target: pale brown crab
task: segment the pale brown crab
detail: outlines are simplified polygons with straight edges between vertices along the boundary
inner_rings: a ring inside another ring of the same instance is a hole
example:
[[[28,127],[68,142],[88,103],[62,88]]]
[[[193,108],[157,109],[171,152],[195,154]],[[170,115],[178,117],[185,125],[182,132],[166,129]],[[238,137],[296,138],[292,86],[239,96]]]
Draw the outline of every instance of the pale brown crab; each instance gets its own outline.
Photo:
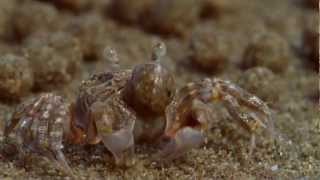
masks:
[[[205,132],[208,128],[210,124],[212,111],[208,105],[211,101],[221,101],[233,118],[251,134],[251,151],[254,146],[256,130],[260,127],[268,128],[272,125],[271,116],[271,111],[265,103],[257,97],[247,92],[241,88],[230,82],[219,79],[205,79],[201,81],[188,84],[175,93],[175,84],[173,76],[166,68],[161,65],[161,60],[166,53],[166,48],[163,42],[155,44],[151,58],[153,62],[137,65],[131,70],[118,70],[111,72],[105,72],[93,75],[91,78],[82,83],[77,101],[74,106],[75,118],[75,125],[81,132],[84,136],[78,141],[95,144],[101,141],[112,153],[115,158],[117,164],[122,162],[124,152],[128,151],[133,152],[133,147],[136,141],[147,140],[154,142],[159,139],[167,139],[167,144],[160,152],[158,157],[166,157],[163,159],[171,159],[180,155],[192,148],[200,146],[204,141]],[[116,61],[117,57],[115,51],[110,51],[112,61]]]
[[[76,102],[71,104],[68,109],[68,104],[62,101],[62,97],[51,94],[46,94],[25,103],[14,113],[5,130],[6,138],[15,128],[20,151],[23,153],[27,150],[38,153],[49,158],[58,164],[62,165],[64,171],[72,176],[72,172],[61,152],[63,137],[71,143],[94,144],[101,142],[113,154],[116,164],[122,164],[128,155],[132,156],[135,143],[140,140],[155,141],[159,139],[167,139],[166,143],[157,157],[164,159],[173,159],[193,148],[200,146],[204,141],[205,134],[210,125],[212,109],[207,105],[213,101],[221,101],[232,117],[252,135],[252,144],[254,144],[255,131],[260,127],[269,128],[271,123],[271,111],[263,101],[230,82],[219,79],[205,79],[198,82],[190,83],[175,92],[175,82],[172,74],[161,65],[161,60],[166,53],[166,49],[164,43],[158,43],[154,48],[151,58],[153,62],[137,65],[128,70],[121,70],[117,69],[92,75],[89,79],[82,82]],[[110,49],[108,57],[113,61],[117,61],[116,52]]]
[[[70,117],[68,105],[61,96],[56,95],[52,93],[47,93],[27,100],[18,106],[12,115],[10,121],[7,122],[4,132],[5,141],[10,143],[13,138],[14,140],[19,152],[19,156],[23,159],[27,158],[28,153],[34,153],[45,157],[51,161],[59,169],[73,177],[72,172],[62,152],[63,146],[62,142],[72,130],[70,124]]]
[[[251,135],[251,145],[249,149],[249,154],[251,154],[255,144],[255,135],[258,129],[263,128],[267,129],[271,136],[274,136],[273,127],[272,112],[267,105],[267,104],[257,97],[247,92],[238,86],[228,81],[216,78],[212,79],[206,78],[198,82],[189,83],[178,91],[171,102],[166,109],[166,128],[163,135],[169,137],[171,141],[160,154],[163,157],[170,159],[177,157],[188,150],[204,143],[206,133],[212,123],[212,109],[210,109],[209,103],[221,101],[223,105],[234,120]]]
[[[77,100],[73,107],[75,126],[82,135],[78,137],[77,142],[94,144],[102,142],[105,146],[113,155],[117,164],[122,164],[124,152],[133,152],[134,142],[141,140],[153,140],[160,136],[164,130],[165,124],[164,116],[166,107],[169,103],[174,94],[174,79],[171,73],[160,65],[161,58],[165,55],[166,51],[165,47],[163,43],[159,43],[154,48],[151,58],[152,62],[137,65],[128,70],[121,70],[117,67],[115,70],[94,74],[89,79],[82,82]],[[117,56],[115,51],[110,48],[109,55],[110,61],[117,61]]]

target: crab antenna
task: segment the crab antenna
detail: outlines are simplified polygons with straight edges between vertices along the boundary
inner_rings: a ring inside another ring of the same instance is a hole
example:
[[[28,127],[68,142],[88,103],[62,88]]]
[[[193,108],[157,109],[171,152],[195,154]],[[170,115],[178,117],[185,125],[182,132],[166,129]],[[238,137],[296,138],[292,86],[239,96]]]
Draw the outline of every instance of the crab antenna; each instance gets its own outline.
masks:
[[[158,63],[160,63],[163,56],[164,57],[166,54],[166,45],[161,41],[157,41],[153,46],[152,54],[151,58],[153,62],[154,61]]]
[[[119,61],[118,53],[117,53],[115,49],[109,46],[107,47],[106,47],[103,54],[105,59],[112,64],[111,65],[111,66],[113,70],[116,70],[120,68]]]

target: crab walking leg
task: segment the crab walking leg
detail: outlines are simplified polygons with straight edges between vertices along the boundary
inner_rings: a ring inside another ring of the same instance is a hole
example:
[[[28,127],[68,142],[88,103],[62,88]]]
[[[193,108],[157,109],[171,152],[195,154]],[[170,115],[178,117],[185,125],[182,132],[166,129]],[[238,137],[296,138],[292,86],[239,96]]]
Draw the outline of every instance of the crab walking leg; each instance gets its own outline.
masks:
[[[14,132],[17,143],[17,147],[20,153],[23,157],[22,159],[28,158],[31,156],[26,156],[27,153],[33,153],[42,156],[51,163],[53,162],[56,167],[64,171],[68,175],[74,176],[62,153],[61,149],[63,148],[62,144],[64,133],[68,128],[64,126],[69,120],[69,115],[67,106],[64,102],[62,97],[49,93],[47,94],[43,94],[36,98],[31,99],[18,106],[16,110],[13,114],[10,121],[6,124],[5,131],[5,136],[7,140],[12,132]]]
[[[249,154],[251,154],[255,146],[255,133],[254,135],[255,130],[261,126],[263,126],[263,124],[256,114],[252,112],[248,112],[248,113],[240,111],[241,107],[238,102],[237,99],[230,95],[225,95],[222,99],[225,105],[225,106],[232,117],[250,133],[251,137],[251,145],[249,149]]]
[[[73,172],[67,162],[64,155],[63,154],[61,150],[59,150],[54,154],[56,154],[56,158],[59,163],[61,166],[62,171],[63,171],[68,174],[72,177],[76,177],[73,173]]]
[[[264,115],[268,118],[270,118],[272,113],[272,112],[265,102],[264,102],[259,98],[246,91],[240,87],[228,81],[224,81],[216,79],[214,79],[213,82],[217,84],[222,90],[223,91],[229,94],[238,99],[240,104],[244,105],[256,111],[258,111]],[[266,122],[267,123],[270,121]]]
[[[21,123],[21,119],[20,117],[16,117],[16,115],[14,114],[11,119],[12,120],[8,121],[6,125],[5,124],[4,135],[5,139],[7,139],[16,126],[20,123],[19,122]],[[26,121],[26,119],[22,120],[25,121]],[[26,123],[28,122],[23,122]]]
[[[54,154],[55,154],[56,160],[57,161],[55,161],[59,169],[63,172],[71,177],[74,177],[72,178],[76,179],[76,177],[73,172],[69,165],[68,164],[66,159],[64,155],[61,150],[57,150]]]
[[[68,164],[66,159],[63,153],[62,152],[63,144],[62,146],[63,133],[63,129],[64,123],[62,117],[59,117],[55,119],[54,118],[50,125],[51,130],[48,135],[49,146],[49,150],[52,152],[53,156],[49,156],[52,154],[50,153],[45,153],[48,154],[48,158],[52,160],[55,163],[56,167],[66,174],[75,179],[76,176],[73,173],[73,172]]]
[[[30,118],[22,118],[18,125],[17,130],[16,128],[17,143],[17,147],[21,157],[24,159],[26,158],[26,153],[24,149],[26,147],[24,147],[26,142],[24,141],[27,139],[28,135],[28,131],[30,128],[32,124],[32,119]],[[28,142],[26,143],[30,143],[32,142]]]
[[[33,103],[34,104],[27,105],[27,107],[21,108],[21,107],[16,109],[16,110],[12,115],[10,121],[7,122],[5,126],[4,132],[4,136],[6,139],[8,138],[10,133],[16,128],[19,123],[21,123],[21,117],[26,113],[27,113],[31,116],[36,112],[38,111],[42,104],[44,99],[45,98],[41,97],[40,98]],[[26,110],[28,109],[32,109],[32,110],[28,112]],[[27,123],[30,125],[32,124],[31,121]],[[25,119],[27,118],[23,118],[22,122],[23,121],[27,120]],[[32,119],[28,118],[27,119],[29,119],[28,121]],[[26,123],[25,121],[24,123]]]
[[[269,133],[272,139],[281,139],[281,135],[275,132],[274,127],[274,122],[273,113],[266,103],[256,96],[246,91],[240,87],[228,81],[223,81],[218,79],[214,79],[213,81],[215,85],[221,89],[220,91],[235,97],[240,105],[247,107],[253,111],[255,112],[250,114],[258,118],[254,118],[258,120],[259,120],[260,125],[266,129]]]
[[[66,159],[61,149],[57,150],[49,150],[42,152],[45,157],[49,160],[49,163],[53,163],[54,167],[59,170],[60,170],[65,174],[69,176],[74,179],[77,179],[75,175],[72,170],[68,164]]]
[[[256,145],[256,138],[255,134],[252,133],[250,138],[250,142],[249,153],[248,152],[249,156],[253,153],[253,151]]]

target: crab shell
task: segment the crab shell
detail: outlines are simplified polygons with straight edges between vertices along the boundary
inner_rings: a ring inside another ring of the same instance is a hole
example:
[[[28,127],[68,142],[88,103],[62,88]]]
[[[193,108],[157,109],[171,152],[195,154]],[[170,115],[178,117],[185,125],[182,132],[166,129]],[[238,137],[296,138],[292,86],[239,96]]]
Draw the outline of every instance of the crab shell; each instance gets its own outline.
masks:
[[[175,90],[175,82],[173,77],[171,73],[166,69],[157,63],[148,63],[135,66],[133,70],[132,75],[125,87],[124,92],[124,98],[127,103],[140,115],[138,116],[146,117],[162,115],[165,113],[165,108],[170,102],[174,94]]]

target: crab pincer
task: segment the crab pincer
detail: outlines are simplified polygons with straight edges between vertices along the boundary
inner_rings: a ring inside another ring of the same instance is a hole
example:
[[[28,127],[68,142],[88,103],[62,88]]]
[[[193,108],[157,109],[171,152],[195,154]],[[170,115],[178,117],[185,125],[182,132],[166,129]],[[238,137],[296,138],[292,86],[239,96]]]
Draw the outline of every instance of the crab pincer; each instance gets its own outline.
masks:
[[[111,48],[106,48],[106,59],[113,64],[112,70],[94,74],[88,79],[82,82],[77,100],[72,106],[74,117],[73,123],[75,128],[79,130],[79,134],[83,134],[78,140],[78,142],[86,144],[97,144],[101,142],[112,154],[115,160],[115,164],[120,165],[127,165],[126,160],[131,158],[125,156],[127,153],[130,157],[134,151],[134,140],[133,131],[136,119],[135,113],[123,100],[122,95],[125,86],[131,74],[132,70],[124,70],[119,68],[117,64],[119,60],[116,51]]]
[[[205,136],[210,125],[208,121],[211,119],[211,109],[202,101],[198,97],[200,92],[195,89],[196,84],[191,83],[186,86],[178,91],[171,102],[166,109],[166,126],[164,134],[162,138],[167,139],[167,143],[159,153],[157,156],[165,160],[169,160],[174,159],[183,155],[191,149],[200,147],[205,141]]]
[[[166,119],[167,125],[164,133],[164,137],[168,138],[169,142],[167,144],[159,154],[160,156],[166,159],[174,158],[193,148],[197,148],[204,143],[206,132],[209,129],[212,122],[212,110],[209,105],[211,103],[216,101],[222,103],[233,119],[251,135],[251,144],[249,151],[250,155],[255,145],[255,134],[260,127],[267,129],[272,133],[272,124],[271,111],[265,102],[232,83],[231,82],[215,78],[216,79],[210,79],[206,78],[198,82],[189,83],[178,91],[171,102],[166,109]]]
[[[93,133],[97,140],[92,142],[95,143],[101,141],[104,145],[112,154],[115,159],[115,163],[118,165],[127,165],[128,159],[132,158],[134,151],[134,137],[133,132],[136,119],[135,113],[117,96],[113,96],[108,99],[107,102],[96,102],[91,106],[92,119],[95,123],[94,124],[94,131]]]

